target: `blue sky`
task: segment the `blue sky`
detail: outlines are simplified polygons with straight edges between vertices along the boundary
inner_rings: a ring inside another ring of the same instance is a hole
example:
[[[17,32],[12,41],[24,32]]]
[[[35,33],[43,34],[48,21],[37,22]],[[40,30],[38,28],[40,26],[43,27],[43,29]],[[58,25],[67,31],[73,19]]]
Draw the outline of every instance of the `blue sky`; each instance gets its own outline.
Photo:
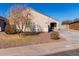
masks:
[[[3,3],[1,4],[0,2],[0,16],[8,17],[7,16],[8,12],[10,8],[11,7],[16,4],[19,5],[25,5],[25,7],[30,7],[40,12],[48,15],[54,18],[59,21],[68,20],[72,20],[76,18],[79,18],[79,4],[77,3],[27,3],[25,4],[21,3],[23,4],[18,3],[20,4],[16,3],[5,3],[7,4]]]

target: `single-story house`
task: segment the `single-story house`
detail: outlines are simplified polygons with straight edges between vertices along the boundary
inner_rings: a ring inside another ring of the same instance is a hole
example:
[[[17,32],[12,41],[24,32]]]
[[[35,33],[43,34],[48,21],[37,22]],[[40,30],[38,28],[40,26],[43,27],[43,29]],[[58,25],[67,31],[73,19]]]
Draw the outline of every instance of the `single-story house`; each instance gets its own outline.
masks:
[[[35,31],[38,32],[48,32],[60,29],[60,22],[53,18],[49,16],[39,12],[31,8],[27,8],[23,10],[22,13],[27,14],[28,11],[29,13],[32,17],[31,16],[31,20],[35,27]],[[28,31],[27,27],[26,30],[22,30],[25,31],[23,32]],[[17,27],[16,25],[17,29],[19,29],[18,25]],[[11,19],[10,24],[12,21]]]
[[[0,17],[0,31],[4,31],[6,23],[6,18],[5,18],[1,16]]]
[[[73,21],[65,23],[62,25],[62,29],[67,29],[65,30],[70,29],[79,30],[79,20],[75,21]]]
[[[79,30],[79,21],[73,21],[73,22],[69,24],[69,27],[70,29]]]

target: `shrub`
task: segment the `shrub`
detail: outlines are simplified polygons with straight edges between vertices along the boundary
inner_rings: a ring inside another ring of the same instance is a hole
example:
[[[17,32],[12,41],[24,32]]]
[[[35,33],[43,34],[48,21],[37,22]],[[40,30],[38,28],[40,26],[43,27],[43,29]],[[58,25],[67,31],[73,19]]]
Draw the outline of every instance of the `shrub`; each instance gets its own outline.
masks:
[[[54,30],[51,34],[51,39],[58,40],[59,38],[59,33],[55,31]]]
[[[5,33],[10,34],[15,34],[16,32],[16,26],[15,25],[11,25],[8,23],[7,22],[5,29]]]

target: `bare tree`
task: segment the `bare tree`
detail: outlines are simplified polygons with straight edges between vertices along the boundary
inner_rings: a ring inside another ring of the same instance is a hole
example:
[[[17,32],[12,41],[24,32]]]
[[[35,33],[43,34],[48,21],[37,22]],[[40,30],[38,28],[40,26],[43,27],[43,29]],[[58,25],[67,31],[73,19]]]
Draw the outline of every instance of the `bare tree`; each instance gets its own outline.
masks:
[[[62,26],[64,24],[69,24],[73,21],[69,20],[66,20],[62,22]]]
[[[74,22],[79,21],[79,18],[76,18],[72,21]]]
[[[16,5],[10,8],[9,18],[8,16],[9,22],[11,25],[14,24],[15,24],[17,28],[20,32],[24,32],[22,31],[25,30],[29,23],[30,26],[31,23],[30,22],[31,18],[30,9],[26,9],[24,6],[18,5]]]

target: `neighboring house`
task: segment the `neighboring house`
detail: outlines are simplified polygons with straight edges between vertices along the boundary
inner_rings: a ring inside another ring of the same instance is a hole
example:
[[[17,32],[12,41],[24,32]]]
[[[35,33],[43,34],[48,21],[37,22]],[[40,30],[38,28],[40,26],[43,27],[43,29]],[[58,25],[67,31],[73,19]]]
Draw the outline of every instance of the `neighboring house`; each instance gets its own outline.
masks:
[[[27,14],[28,11],[31,16],[31,20],[34,26],[35,30],[35,32],[47,32],[54,31],[60,29],[60,23],[58,21],[51,17],[41,13],[33,9],[29,8],[26,9],[22,11],[24,12],[22,13]],[[26,28],[26,30],[23,30],[24,32],[30,30]],[[17,29],[19,29],[18,26]],[[11,24],[11,21],[10,22]]]
[[[62,29],[66,29],[64,30],[70,29],[79,30],[79,20],[77,21],[73,21],[69,23],[65,23],[62,25]]]
[[[69,20],[65,20],[61,23],[62,25],[61,29],[67,30],[71,28],[69,26],[71,25],[69,24],[73,22]]]
[[[69,27],[71,28],[69,29],[79,30],[79,21],[75,21],[71,23],[70,23]]]
[[[5,20],[6,22],[6,18],[5,18],[1,16],[0,17],[0,31],[4,31],[6,23]]]
[[[71,24],[63,24],[61,28],[65,30],[69,29],[69,25]]]

